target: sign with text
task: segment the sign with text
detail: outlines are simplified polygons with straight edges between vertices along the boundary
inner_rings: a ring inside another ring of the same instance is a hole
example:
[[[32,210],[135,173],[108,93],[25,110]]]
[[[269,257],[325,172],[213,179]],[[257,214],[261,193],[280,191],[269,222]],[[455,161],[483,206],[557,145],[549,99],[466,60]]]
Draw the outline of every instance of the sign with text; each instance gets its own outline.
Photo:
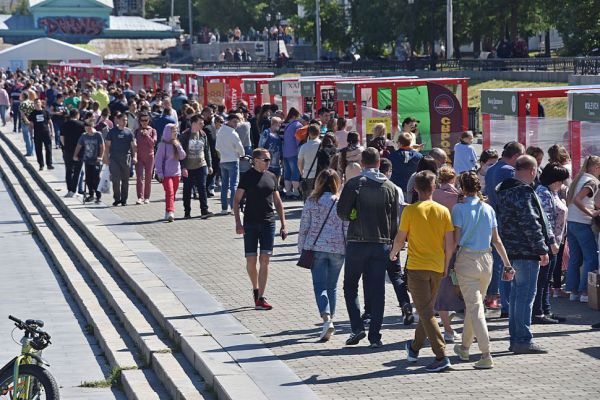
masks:
[[[300,82],[301,88],[301,96],[304,97],[315,97],[316,95],[316,90],[315,86],[316,86],[314,82]]]
[[[370,118],[366,118],[366,132],[367,134],[371,134],[375,125],[381,123],[385,124],[386,128],[386,132],[392,132],[392,122],[391,117],[372,117]]]
[[[572,93],[571,114],[571,120],[580,121],[600,121],[600,93]]]
[[[282,82],[282,93],[284,96],[291,97],[300,97],[301,95],[301,84],[302,83],[298,82],[286,81],[288,82]]]
[[[245,94],[256,94],[256,82],[254,81],[244,80],[243,83],[243,89]]]
[[[336,83],[337,100],[348,101],[353,101],[356,99],[355,90],[355,86],[356,85],[352,84]]]
[[[272,95],[281,95],[282,93],[282,81],[271,81],[268,83],[269,87],[269,93]]]
[[[501,91],[481,90],[481,112],[485,114],[516,116],[518,115],[518,108],[517,93],[512,91]]]

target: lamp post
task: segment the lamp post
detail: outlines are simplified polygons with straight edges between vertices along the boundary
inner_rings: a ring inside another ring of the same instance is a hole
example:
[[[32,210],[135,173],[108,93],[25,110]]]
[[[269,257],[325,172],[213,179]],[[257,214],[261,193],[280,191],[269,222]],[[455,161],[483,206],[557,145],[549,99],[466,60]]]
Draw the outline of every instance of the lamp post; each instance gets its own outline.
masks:
[[[268,46],[267,53],[268,61],[271,61],[270,41],[271,34],[270,31],[270,27],[271,15],[270,13],[267,13],[265,17],[265,18],[267,22],[267,38]]]
[[[316,30],[316,43],[317,61],[320,61],[321,57],[321,29],[320,8],[320,0],[316,0],[315,20]]]

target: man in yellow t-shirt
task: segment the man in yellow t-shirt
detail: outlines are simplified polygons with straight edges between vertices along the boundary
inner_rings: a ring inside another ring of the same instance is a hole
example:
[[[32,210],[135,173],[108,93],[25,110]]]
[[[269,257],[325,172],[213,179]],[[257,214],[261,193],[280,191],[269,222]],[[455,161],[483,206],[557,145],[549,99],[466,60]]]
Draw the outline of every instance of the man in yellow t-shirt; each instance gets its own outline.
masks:
[[[445,343],[434,314],[434,306],[441,280],[447,273],[449,263],[454,246],[452,233],[454,229],[448,209],[432,200],[432,195],[435,188],[436,177],[431,171],[423,171],[416,174],[415,179],[415,188],[419,196],[419,202],[405,207],[401,219],[399,230],[390,253],[390,260],[396,260],[407,239],[409,243],[407,269],[408,285],[415,307],[420,315],[420,319],[415,331],[415,338],[406,342],[407,359],[411,362],[417,362],[419,352],[428,337],[437,359],[425,369],[430,372],[438,372],[448,369],[451,365],[445,354]]]

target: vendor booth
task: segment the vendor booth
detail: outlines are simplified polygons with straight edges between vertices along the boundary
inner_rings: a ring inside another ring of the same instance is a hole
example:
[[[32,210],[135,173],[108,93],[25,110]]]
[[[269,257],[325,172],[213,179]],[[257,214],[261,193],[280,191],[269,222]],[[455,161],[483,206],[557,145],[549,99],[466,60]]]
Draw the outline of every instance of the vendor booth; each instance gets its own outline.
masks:
[[[416,79],[404,77],[377,79],[336,82],[336,101],[347,103],[344,107],[346,117],[352,119],[363,143],[376,123],[385,123],[390,133],[398,132],[402,121],[405,117],[413,117],[420,121],[418,127],[418,137],[426,151],[434,147],[440,147],[449,152],[461,133],[468,129],[468,78],[458,78]]]
[[[585,158],[590,155],[600,156],[600,89],[598,90],[592,90],[570,91],[567,93],[568,97],[568,111],[569,129],[570,149],[572,157],[573,174],[578,172]]]
[[[228,109],[234,108],[239,100],[244,100],[250,104],[248,95],[245,99],[243,89],[243,80],[248,78],[253,79],[268,79],[273,77],[274,73],[268,72],[262,72],[258,73],[245,71],[227,72],[209,71],[199,71],[195,72],[198,89],[198,96],[204,105],[213,104],[223,105]]]

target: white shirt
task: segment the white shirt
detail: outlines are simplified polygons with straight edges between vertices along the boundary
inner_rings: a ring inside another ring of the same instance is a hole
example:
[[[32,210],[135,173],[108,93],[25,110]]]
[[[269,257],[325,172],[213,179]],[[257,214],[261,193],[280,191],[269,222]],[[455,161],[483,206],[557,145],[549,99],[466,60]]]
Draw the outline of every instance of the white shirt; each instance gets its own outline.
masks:
[[[592,195],[583,198],[582,202],[586,209],[593,210],[594,208],[594,198],[597,193],[598,185],[598,181],[592,174],[584,173],[579,180],[575,188],[574,197],[589,183],[589,186],[592,191]],[[567,221],[580,223],[590,225],[592,224],[592,217],[591,217],[583,212],[576,206],[574,202],[572,202],[568,207],[568,214]]]
[[[217,151],[220,153],[220,162],[238,162],[240,157],[244,156],[244,149],[238,134],[236,133],[234,129],[224,123],[217,133],[215,146]]]
[[[301,146],[298,155],[298,161],[303,160],[303,168],[301,172],[302,178],[315,178],[316,174],[317,167],[317,163],[315,159],[322,140],[318,139],[313,140],[309,139],[306,143]],[[310,176],[309,173],[309,168],[310,170]]]

